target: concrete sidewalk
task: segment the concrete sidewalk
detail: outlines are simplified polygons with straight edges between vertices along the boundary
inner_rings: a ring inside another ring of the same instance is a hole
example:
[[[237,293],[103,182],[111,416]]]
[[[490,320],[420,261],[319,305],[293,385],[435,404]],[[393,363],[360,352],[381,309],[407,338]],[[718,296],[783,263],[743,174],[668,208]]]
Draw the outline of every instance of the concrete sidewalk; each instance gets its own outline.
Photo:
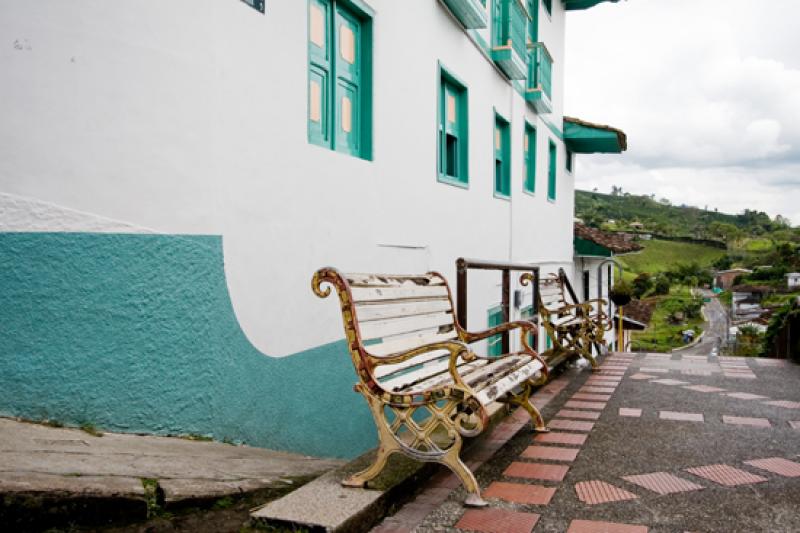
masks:
[[[287,489],[342,464],[342,461],[316,458],[250,447],[176,438],[107,433],[97,437],[79,429],[57,428],[0,418],[0,524],[26,519],[23,505],[29,508],[63,507],[66,517],[77,506],[96,515],[100,523],[113,519],[145,519],[148,514],[148,505],[164,508],[193,504],[262,489]]]
[[[562,391],[546,406],[543,413],[553,432],[535,436],[523,429],[475,472],[490,507],[483,509],[465,509],[462,503],[466,494],[452,474],[432,479],[414,500],[373,530],[383,533],[474,531],[489,533],[574,533],[793,532],[800,529],[800,366],[785,361],[675,354],[613,354],[603,362],[600,372],[574,374]]]

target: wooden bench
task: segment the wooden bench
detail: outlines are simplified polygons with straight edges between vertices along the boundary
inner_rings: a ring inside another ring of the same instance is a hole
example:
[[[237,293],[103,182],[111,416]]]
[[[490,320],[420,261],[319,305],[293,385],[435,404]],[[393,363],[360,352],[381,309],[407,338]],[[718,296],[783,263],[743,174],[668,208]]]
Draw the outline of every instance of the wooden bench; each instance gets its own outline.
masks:
[[[571,288],[564,272],[539,277],[537,296],[537,305],[542,324],[553,343],[553,349],[541,354],[551,368],[570,357],[580,357],[589,361],[594,369],[599,367],[592,350],[593,345],[600,354],[607,345],[603,334],[611,323],[603,310],[607,305],[604,299],[596,299],[579,302]],[[531,274],[522,274],[521,283],[524,285],[535,280]]]
[[[377,427],[380,442],[375,463],[342,482],[345,486],[362,487],[381,472],[389,456],[399,452],[418,460],[444,464],[458,476],[469,493],[465,503],[471,506],[484,506],[475,477],[459,457],[464,437],[476,437],[488,426],[490,413],[505,404],[522,406],[531,416],[536,431],[547,431],[543,417],[529,399],[534,387],[548,380],[547,366],[529,344],[528,337],[537,333],[536,325],[526,321],[509,322],[479,333],[470,333],[461,328],[454,312],[451,292],[445,279],[438,272],[418,275],[342,274],[330,267],[316,271],[311,286],[319,297],[327,297],[332,290],[322,284],[331,284],[338,292],[347,343],[359,380],[354,389],[365,397]],[[470,344],[503,332],[519,329],[522,349],[495,357],[481,357],[470,348]]]

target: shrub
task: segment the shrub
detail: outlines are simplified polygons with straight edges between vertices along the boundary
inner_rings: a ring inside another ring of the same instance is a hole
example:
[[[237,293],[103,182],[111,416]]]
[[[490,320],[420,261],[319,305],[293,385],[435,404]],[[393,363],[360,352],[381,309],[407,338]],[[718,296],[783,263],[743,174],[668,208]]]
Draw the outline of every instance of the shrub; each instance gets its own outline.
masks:
[[[671,285],[668,276],[661,275],[656,278],[653,289],[653,295],[665,295],[669,294]]]
[[[652,278],[649,273],[641,273],[633,280],[632,284],[632,288],[633,294],[636,298],[640,299],[653,287],[653,283]]]

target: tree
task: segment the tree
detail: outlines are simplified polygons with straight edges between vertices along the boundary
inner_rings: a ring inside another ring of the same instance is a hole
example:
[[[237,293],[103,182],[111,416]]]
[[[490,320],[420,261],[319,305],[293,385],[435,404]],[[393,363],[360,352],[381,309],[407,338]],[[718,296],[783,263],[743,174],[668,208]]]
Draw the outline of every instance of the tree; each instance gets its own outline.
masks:
[[[653,286],[652,277],[647,273],[641,273],[633,280],[632,284],[633,294],[637,299],[641,299]]]

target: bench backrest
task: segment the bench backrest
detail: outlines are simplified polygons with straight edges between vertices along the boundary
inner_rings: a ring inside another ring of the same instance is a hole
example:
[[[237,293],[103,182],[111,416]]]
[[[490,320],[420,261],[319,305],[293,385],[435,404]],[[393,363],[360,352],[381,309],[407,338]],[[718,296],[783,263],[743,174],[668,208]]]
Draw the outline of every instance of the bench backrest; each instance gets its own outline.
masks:
[[[431,371],[440,367],[449,356],[447,351],[437,351],[406,361],[393,364],[382,364],[381,359],[397,353],[435,342],[461,339],[460,329],[457,325],[449,286],[443,276],[434,272],[421,275],[395,275],[344,273],[328,268],[317,272],[312,283],[317,294],[321,296],[320,283],[329,282],[337,288],[342,306],[343,319],[352,357],[362,380],[368,381],[374,378],[382,382],[390,382],[399,375],[415,370],[424,373],[427,365]]]
[[[541,276],[539,280],[539,303],[540,311],[544,311],[548,313],[558,313],[562,309],[568,305],[563,281],[559,275],[555,274],[545,276]]]

